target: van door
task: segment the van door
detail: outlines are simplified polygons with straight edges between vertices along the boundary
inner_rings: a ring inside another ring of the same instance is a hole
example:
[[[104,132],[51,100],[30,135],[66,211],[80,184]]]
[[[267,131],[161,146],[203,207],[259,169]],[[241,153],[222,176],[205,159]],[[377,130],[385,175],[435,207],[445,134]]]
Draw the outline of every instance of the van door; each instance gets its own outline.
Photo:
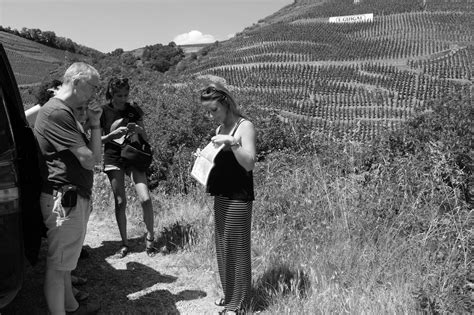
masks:
[[[39,202],[41,188],[40,165],[38,159],[37,142],[26,120],[23,106],[16,81],[5,51],[0,42],[0,310],[11,302],[21,288],[24,276],[25,264],[25,256],[32,265],[36,263],[41,243],[41,236],[45,234]]]
[[[23,244],[22,237],[21,223],[18,168],[15,162],[17,155],[15,140],[11,123],[3,91],[3,87],[0,82],[0,309],[12,301],[21,287],[24,274]]]

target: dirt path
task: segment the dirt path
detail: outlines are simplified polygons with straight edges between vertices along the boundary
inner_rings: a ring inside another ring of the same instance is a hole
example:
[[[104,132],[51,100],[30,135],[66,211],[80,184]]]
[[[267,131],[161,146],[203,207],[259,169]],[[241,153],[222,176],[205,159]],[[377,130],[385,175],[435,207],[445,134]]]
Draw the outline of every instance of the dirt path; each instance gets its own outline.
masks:
[[[114,254],[120,244],[120,239],[115,221],[111,219],[104,220],[93,214],[90,220],[85,245],[90,254],[90,258],[80,259],[76,274],[88,278],[88,283],[78,288],[90,293],[89,301],[101,303],[101,314],[216,314],[219,309],[213,303],[218,297],[216,279],[211,270],[191,268],[187,268],[185,262],[192,259],[192,253],[182,252],[167,255],[159,254],[152,258],[148,257],[144,252],[144,244],[143,235],[129,235],[131,252],[128,256],[122,259],[115,258]],[[44,242],[40,255],[40,262],[34,267],[27,267],[26,276],[23,288],[15,300],[0,314],[46,314],[47,310],[42,290],[45,262],[46,246]]]

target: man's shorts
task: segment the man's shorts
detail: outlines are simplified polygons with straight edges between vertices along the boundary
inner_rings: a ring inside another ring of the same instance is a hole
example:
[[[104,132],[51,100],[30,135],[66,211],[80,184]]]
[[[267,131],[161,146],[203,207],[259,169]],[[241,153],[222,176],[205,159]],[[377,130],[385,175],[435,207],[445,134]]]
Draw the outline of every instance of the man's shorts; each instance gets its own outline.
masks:
[[[90,199],[77,195],[77,202],[75,207],[67,208],[61,205],[62,192],[58,192],[56,196],[42,192],[40,200],[44,223],[48,229],[47,235],[48,243],[47,265],[50,269],[65,271],[70,271],[76,268],[79,257],[85,237],[87,225],[91,209],[91,204]]]

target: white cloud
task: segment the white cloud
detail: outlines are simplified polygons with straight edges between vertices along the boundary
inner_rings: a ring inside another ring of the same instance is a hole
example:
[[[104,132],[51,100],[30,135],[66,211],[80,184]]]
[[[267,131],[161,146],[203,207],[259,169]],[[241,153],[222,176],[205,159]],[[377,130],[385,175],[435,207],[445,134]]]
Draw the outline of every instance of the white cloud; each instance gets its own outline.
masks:
[[[226,40],[229,39],[233,38],[235,35],[235,33],[230,33],[232,34],[228,34],[226,37]]]
[[[204,43],[212,43],[216,41],[215,37],[212,35],[206,34],[202,34],[200,31],[196,30],[189,31],[191,32],[181,34],[176,36],[173,40],[177,45],[197,44]]]

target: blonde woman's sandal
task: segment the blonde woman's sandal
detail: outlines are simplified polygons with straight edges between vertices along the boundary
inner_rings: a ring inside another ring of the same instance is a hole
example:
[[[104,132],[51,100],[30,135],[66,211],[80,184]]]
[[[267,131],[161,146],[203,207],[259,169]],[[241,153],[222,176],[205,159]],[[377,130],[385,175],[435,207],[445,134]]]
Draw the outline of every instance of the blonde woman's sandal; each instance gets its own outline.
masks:
[[[225,300],[224,298],[220,298],[218,299],[213,303],[217,306],[225,306]]]

